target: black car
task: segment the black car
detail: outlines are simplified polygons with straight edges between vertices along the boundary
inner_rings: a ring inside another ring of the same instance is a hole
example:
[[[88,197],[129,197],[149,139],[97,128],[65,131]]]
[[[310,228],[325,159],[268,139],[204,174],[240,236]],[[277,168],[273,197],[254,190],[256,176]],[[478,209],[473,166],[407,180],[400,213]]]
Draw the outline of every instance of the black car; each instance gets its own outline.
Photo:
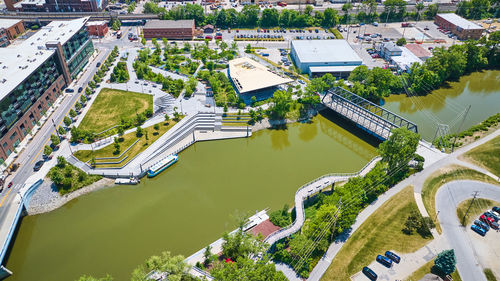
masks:
[[[376,261],[389,268],[392,266],[392,260],[384,256],[380,255],[379,254],[376,258]]]
[[[65,92],[69,93],[73,93],[74,91],[74,89],[68,88],[67,89],[66,87]]]
[[[400,257],[394,253],[390,251],[386,251],[385,254],[386,258],[387,257],[396,263],[398,263],[398,265],[400,261]]]
[[[378,277],[376,273],[368,267],[363,267],[362,271],[364,275],[368,277],[371,280],[377,280]]]
[[[81,93],[83,91],[83,87],[79,87],[78,89],[78,93]]]
[[[495,206],[491,209],[494,211],[500,214],[500,207]]]
[[[45,161],[41,160],[37,162],[36,162],[34,166],[34,171],[39,171],[43,165],[45,163],[43,162]]]
[[[102,66],[101,65],[101,62],[99,62],[95,65],[98,67]]]

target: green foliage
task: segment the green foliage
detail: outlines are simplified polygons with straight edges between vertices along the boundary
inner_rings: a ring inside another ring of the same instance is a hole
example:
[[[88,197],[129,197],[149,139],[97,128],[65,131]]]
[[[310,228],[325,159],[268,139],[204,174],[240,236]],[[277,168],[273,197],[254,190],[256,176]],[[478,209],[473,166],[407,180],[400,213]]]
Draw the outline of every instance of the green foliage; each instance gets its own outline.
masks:
[[[146,275],[152,271],[162,272],[166,272],[168,275],[168,280],[181,281],[196,280],[188,274],[189,267],[184,260],[184,257],[180,255],[172,256],[170,252],[163,252],[157,256],[153,256],[149,258],[140,266],[133,270],[131,278],[132,281],[143,281]]]
[[[291,214],[288,212],[289,208],[288,204],[285,204],[281,210],[277,210],[272,212],[269,216],[271,222],[275,225],[280,227],[284,227],[290,224],[291,222]]]
[[[419,135],[403,127],[399,128],[393,129],[391,135],[388,140],[379,145],[378,152],[382,157],[384,162],[388,163],[389,169],[393,170],[392,169],[406,165],[413,157],[416,151],[420,137]]]
[[[69,115],[73,118],[75,118],[77,115],[76,111],[73,109],[71,109],[69,113]]]
[[[53,151],[53,150],[50,146],[46,145],[44,148],[44,155],[48,155],[47,156],[51,154]]]
[[[255,261],[247,257],[239,257],[236,261],[222,264],[220,263],[215,264],[214,268],[210,271],[211,275],[217,280],[222,281],[245,280],[248,281],[283,281],[288,280],[281,271],[277,271],[274,264],[270,262],[266,255],[261,260]]]
[[[94,132],[77,128],[78,127],[72,127],[71,130],[71,142],[78,143],[84,141],[88,143],[94,142],[95,136]]]
[[[386,97],[395,92],[399,92],[402,86],[398,77],[392,74],[392,72],[388,69],[384,69],[377,67],[370,69],[363,65],[362,65],[355,68],[351,73],[348,79],[349,81],[353,82],[353,86],[350,90],[354,93],[367,99],[377,102],[382,98]]]
[[[72,121],[68,116],[65,116],[63,120],[64,123],[67,127],[71,125]],[[71,112],[70,110],[70,114],[71,116]],[[75,115],[76,117],[76,113],[75,111]],[[73,115],[72,117],[74,117]]]
[[[293,103],[292,95],[292,91],[287,91],[279,90],[274,93],[272,100],[272,104],[269,108],[270,113],[270,117],[274,119],[283,119],[290,110]]]
[[[62,126],[58,128],[58,131],[59,135],[65,135],[66,133],[66,131]]]
[[[77,102],[75,105],[75,107],[76,111],[80,111],[82,108],[82,107],[81,103]]]
[[[60,141],[59,137],[53,134],[50,137],[51,142],[53,146],[56,146],[60,144]]]
[[[116,18],[112,18],[111,23],[111,29],[112,29],[116,31],[120,30],[121,24],[120,20],[119,20]]]
[[[432,237],[432,233],[430,231],[430,227],[433,226],[432,219],[429,223],[429,221],[424,219],[418,210],[416,210],[412,209],[406,220],[405,225],[404,229],[403,227],[403,232],[409,235],[413,234],[415,232],[419,233],[422,237]]]
[[[456,259],[453,248],[450,250],[446,250],[440,253],[439,253],[434,262],[434,266],[438,269],[439,269],[442,274],[447,275],[451,274],[455,271]]]
[[[60,194],[63,195],[71,192],[93,183],[101,179],[103,177],[96,175],[88,175],[77,167],[75,167],[68,163],[66,161],[63,157],[57,157],[58,164],[50,169],[49,173],[47,175],[51,180],[54,184]]]
[[[407,42],[405,38],[403,37],[399,38],[396,42],[397,46],[401,46],[406,45]]]
[[[126,83],[129,79],[129,74],[127,68],[126,62],[120,61],[119,61],[113,70],[112,74],[111,72],[110,81],[113,82],[122,83]]]
[[[136,128],[136,135],[137,137],[141,137],[143,135],[143,131],[142,127],[138,126]]]
[[[243,229],[244,221],[241,221],[238,230],[234,233],[230,234],[226,232],[222,236],[224,241],[222,245],[222,253],[224,257],[229,258],[235,262],[238,258],[246,258],[250,254],[256,254],[263,251],[265,248],[263,242],[261,241],[250,233],[244,231]]]

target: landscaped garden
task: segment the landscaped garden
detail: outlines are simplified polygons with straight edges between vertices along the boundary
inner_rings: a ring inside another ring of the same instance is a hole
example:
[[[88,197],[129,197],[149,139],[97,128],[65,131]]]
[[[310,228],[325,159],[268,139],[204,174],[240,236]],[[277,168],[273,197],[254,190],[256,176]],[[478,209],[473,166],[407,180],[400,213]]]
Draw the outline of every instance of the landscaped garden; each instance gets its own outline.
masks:
[[[112,127],[120,124],[122,120],[134,118],[137,114],[141,114],[150,111],[152,115],[153,101],[153,97],[152,95],[113,89],[105,88],[102,89],[83,119],[78,129],[98,133]]]
[[[101,179],[102,177],[98,175],[89,175],[83,171],[67,162],[64,158],[61,156],[57,158],[57,165],[51,168],[47,175],[55,185],[59,193],[59,194],[63,195],[89,185]]]
[[[184,117],[176,114],[173,120],[165,120],[165,121],[146,128],[137,127],[136,131],[116,137],[114,143],[97,150],[80,150],[74,153],[77,158],[82,161],[90,164],[99,168],[104,167],[120,167],[124,165],[129,161],[149,147],[153,143],[182,119]],[[99,159],[101,158],[114,158],[112,159]]]

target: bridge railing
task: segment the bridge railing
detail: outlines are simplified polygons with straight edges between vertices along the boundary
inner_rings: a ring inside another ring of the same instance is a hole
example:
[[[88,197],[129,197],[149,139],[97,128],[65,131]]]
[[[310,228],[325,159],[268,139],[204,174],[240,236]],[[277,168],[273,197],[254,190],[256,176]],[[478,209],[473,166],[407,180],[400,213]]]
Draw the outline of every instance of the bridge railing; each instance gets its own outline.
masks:
[[[322,176],[310,181],[307,183],[301,186],[296,192],[294,198],[295,199],[300,192],[304,189],[308,187],[312,184],[326,178],[331,177],[354,177],[358,176],[368,167],[375,162],[381,160],[380,156],[377,156],[373,158],[357,172],[351,173],[330,173]],[[267,242],[269,238],[283,232],[288,230],[294,226],[297,220],[297,215],[295,219],[290,225],[289,225],[283,228],[279,229],[268,235],[264,242]],[[305,212],[304,208],[300,208],[302,209],[302,216],[305,217]],[[294,207],[297,209],[297,206]]]
[[[418,129],[416,124],[388,110],[345,89],[340,87],[334,87],[328,91],[329,93],[345,99],[346,100],[356,105],[365,109],[373,114],[398,127],[405,127],[409,130],[418,133]]]

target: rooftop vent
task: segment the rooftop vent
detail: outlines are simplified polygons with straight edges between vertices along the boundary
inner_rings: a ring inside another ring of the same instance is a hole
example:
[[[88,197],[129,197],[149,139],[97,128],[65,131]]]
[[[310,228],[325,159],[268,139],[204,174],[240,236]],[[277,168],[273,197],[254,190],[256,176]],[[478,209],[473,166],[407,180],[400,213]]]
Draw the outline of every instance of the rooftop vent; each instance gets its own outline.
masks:
[[[7,80],[4,78],[0,80],[0,83],[5,83]]]

